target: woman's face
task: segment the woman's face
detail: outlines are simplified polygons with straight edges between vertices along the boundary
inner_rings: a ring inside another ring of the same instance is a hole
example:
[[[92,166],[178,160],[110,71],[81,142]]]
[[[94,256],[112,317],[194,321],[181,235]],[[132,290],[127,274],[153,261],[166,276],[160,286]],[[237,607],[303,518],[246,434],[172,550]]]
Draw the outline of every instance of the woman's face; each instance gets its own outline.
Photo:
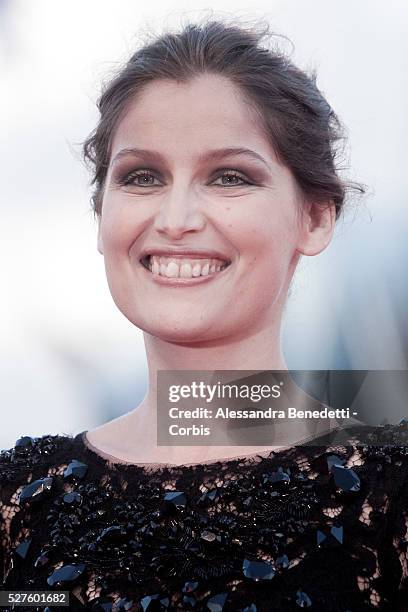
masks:
[[[257,124],[237,90],[225,77],[203,74],[187,84],[164,80],[149,83],[137,100],[133,100],[116,129],[103,197],[97,248],[104,256],[108,283],[114,301],[123,314],[136,326],[153,335],[168,341],[191,343],[243,336],[275,325],[281,316],[288,286],[299,256],[302,240],[299,195],[291,172],[279,163],[261,127]],[[153,271],[149,271],[140,261],[145,254],[152,254]],[[165,275],[179,274],[187,275],[179,280]],[[192,255],[180,253],[183,248],[192,251]],[[230,262],[226,269],[216,270],[226,262]],[[168,259],[157,259],[164,253],[168,253]]]

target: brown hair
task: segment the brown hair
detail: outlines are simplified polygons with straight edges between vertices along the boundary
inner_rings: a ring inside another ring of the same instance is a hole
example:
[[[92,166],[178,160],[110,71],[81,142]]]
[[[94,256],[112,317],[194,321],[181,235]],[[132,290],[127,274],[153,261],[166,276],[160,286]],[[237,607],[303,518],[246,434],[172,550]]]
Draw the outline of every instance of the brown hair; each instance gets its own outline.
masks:
[[[294,65],[287,55],[276,49],[262,47],[262,41],[270,36],[269,23],[263,23],[260,29],[229,25],[218,20],[211,20],[201,24],[188,24],[178,33],[166,33],[156,37],[134,53],[114,78],[105,85],[97,104],[100,114],[99,123],[82,145],[85,162],[91,164],[93,175],[91,185],[96,185],[91,199],[93,212],[98,217],[101,213],[103,190],[110,159],[110,148],[115,129],[126,110],[127,104],[150,82],[160,79],[169,79],[186,82],[203,73],[212,73],[225,76],[238,87],[258,118],[280,161],[291,170],[304,197],[317,203],[334,202],[336,209],[336,220],[340,216],[348,189],[364,193],[365,189],[361,184],[344,181],[339,177],[337,159],[342,150],[338,145],[345,141],[345,131],[339,119],[316,85],[316,73],[308,75]]]

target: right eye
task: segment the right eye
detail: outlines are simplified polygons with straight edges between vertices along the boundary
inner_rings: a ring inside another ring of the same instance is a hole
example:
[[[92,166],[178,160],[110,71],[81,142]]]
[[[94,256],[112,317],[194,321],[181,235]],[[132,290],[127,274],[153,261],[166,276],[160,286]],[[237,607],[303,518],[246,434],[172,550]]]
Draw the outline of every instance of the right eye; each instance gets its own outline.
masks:
[[[152,178],[154,182],[155,176],[149,171],[144,169],[135,171],[137,170],[131,172],[124,177],[120,182],[124,185],[132,185],[144,187],[156,186],[151,180]]]

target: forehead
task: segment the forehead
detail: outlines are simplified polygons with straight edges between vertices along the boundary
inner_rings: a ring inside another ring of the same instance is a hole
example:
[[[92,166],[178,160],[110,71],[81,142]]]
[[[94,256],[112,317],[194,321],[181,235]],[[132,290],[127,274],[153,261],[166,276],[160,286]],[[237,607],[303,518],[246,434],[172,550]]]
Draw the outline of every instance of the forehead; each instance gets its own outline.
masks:
[[[254,110],[246,100],[243,94],[228,78],[219,75],[203,74],[186,83],[169,80],[156,80],[145,86],[139,94],[130,100],[122,117],[117,126],[112,142],[111,155],[114,156],[120,149],[133,146],[152,148],[165,152],[189,155],[208,149],[237,146],[254,147],[263,155],[267,155],[276,162],[275,156],[266,134],[256,117]]]

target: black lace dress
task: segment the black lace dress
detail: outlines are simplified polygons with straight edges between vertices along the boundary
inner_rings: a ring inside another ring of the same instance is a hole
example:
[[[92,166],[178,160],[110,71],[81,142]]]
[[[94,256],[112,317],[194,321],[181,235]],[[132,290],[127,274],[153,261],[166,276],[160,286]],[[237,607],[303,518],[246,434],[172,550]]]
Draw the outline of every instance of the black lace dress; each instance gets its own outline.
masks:
[[[408,522],[408,425],[373,427],[370,444],[356,442],[347,446],[316,443],[251,457],[183,466],[113,463],[86,446],[82,432],[74,437],[66,435],[20,438],[12,449],[0,453],[1,540],[0,565],[1,590],[69,591],[71,610],[129,611],[184,610],[231,612],[297,611],[301,608],[324,612],[397,611],[408,610],[407,528]],[[15,610],[48,610],[34,605]]]

